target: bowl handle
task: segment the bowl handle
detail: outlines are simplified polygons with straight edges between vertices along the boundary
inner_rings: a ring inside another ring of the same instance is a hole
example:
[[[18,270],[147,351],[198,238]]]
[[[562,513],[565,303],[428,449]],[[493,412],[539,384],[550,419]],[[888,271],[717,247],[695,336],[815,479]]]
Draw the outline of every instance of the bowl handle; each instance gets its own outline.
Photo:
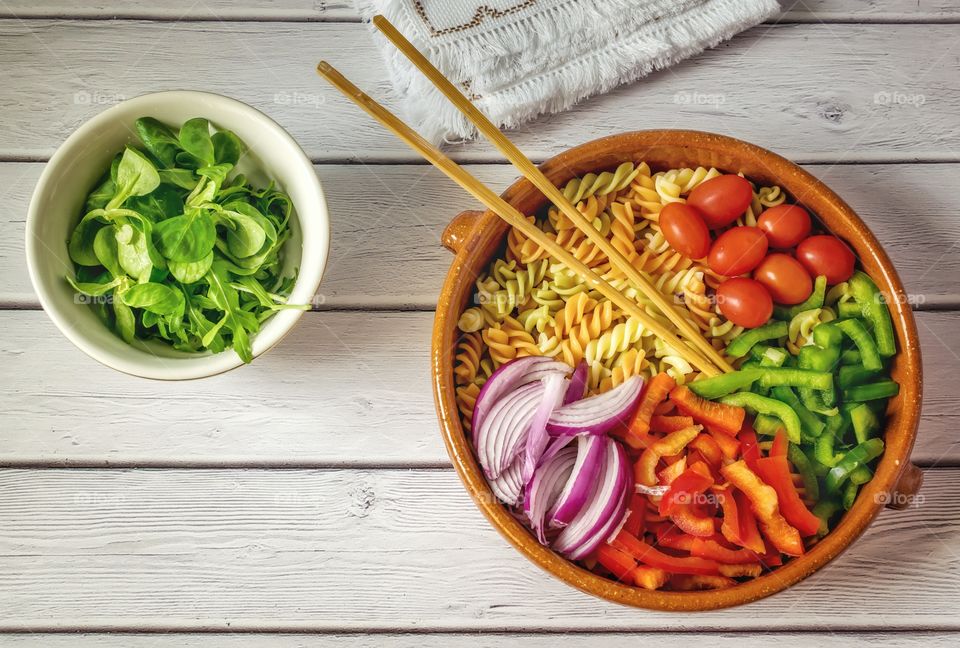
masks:
[[[447,249],[456,254],[461,250],[469,239],[474,228],[485,212],[476,210],[465,210],[454,217],[444,230],[441,239],[442,243]]]
[[[900,510],[908,508],[913,501],[914,497],[920,489],[923,481],[923,472],[915,465],[911,463],[907,463],[896,485],[890,495],[890,499],[885,506],[891,509]]]

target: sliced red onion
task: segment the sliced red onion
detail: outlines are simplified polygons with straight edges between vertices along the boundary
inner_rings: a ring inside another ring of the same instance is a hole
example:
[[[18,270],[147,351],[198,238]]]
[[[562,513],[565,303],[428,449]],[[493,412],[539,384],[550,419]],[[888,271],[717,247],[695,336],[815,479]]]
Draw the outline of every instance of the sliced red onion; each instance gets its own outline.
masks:
[[[503,397],[522,385],[539,380],[549,373],[560,372],[566,375],[571,370],[568,365],[543,356],[528,356],[507,362],[497,369],[484,384],[479,393],[474,408],[471,427],[475,430],[479,430],[490,409]]]
[[[527,431],[543,396],[544,388],[543,383],[535,382],[520,387],[494,404],[484,419],[475,439],[478,459],[489,479],[496,479],[513,461],[523,447]]]
[[[504,503],[510,506],[514,506],[518,503],[523,486],[521,471],[522,471],[520,458],[517,459],[495,479],[489,481],[493,494]]]
[[[576,367],[571,377],[571,381],[568,388],[563,401],[563,405],[567,405],[573,402],[580,400],[586,396],[587,389],[588,367],[586,361],[581,360]]]
[[[577,459],[571,475],[560,496],[549,512],[550,522],[551,527],[564,527],[576,517],[587,501],[596,483],[602,466],[606,437],[596,436],[582,436],[577,438]]]
[[[574,402],[555,410],[547,425],[547,429],[553,436],[564,435],[602,435],[621,425],[625,425],[639,399],[644,381],[638,376],[634,376],[610,391]]]
[[[548,544],[544,533],[545,521],[548,510],[556,502],[569,478],[576,462],[577,454],[577,447],[570,446],[562,449],[542,464],[536,471],[527,489],[524,502],[524,511],[538,540],[544,545]]]
[[[523,454],[522,479],[524,484],[528,484],[532,478],[537,465],[547,446],[550,441],[550,436],[545,429],[552,412],[561,405],[566,389],[566,380],[561,373],[552,373],[543,379],[544,390],[542,399],[536,410],[526,435],[526,450]]]
[[[630,478],[629,466],[625,452],[618,442],[605,437],[599,437],[603,444],[604,453],[599,476],[593,484],[588,501],[576,517],[558,536],[554,541],[553,548],[573,561],[587,557],[607,538],[615,527],[622,519],[627,500],[627,494]]]

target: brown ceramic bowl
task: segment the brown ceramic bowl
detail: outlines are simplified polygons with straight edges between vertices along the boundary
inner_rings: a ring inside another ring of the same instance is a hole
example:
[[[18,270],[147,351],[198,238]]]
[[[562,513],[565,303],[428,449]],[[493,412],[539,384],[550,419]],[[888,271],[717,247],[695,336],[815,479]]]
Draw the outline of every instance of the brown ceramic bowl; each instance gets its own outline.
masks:
[[[444,244],[456,254],[441,292],[433,331],[432,370],[436,405],[445,442],[452,461],[471,496],[495,528],[525,556],[556,577],[585,592],[623,604],[650,609],[682,611],[708,610],[747,603],[786,589],[821,568],[856,541],[885,505],[902,508],[919,488],[923,475],[909,460],[918,425],[922,392],[921,356],[915,323],[902,284],[891,262],[870,230],[843,200],[811,174],[774,153],[736,139],[703,132],[672,130],[649,130],[610,136],[571,149],[545,162],[540,169],[557,185],[588,172],[614,168],[625,160],[645,161],[655,170],[680,167],[713,166],[726,172],[739,172],[764,185],[780,185],[790,196],[816,214],[824,225],[851,245],[865,270],[888,298],[899,347],[891,372],[902,388],[898,396],[890,402],[885,433],[886,450],[872,479],[836,528],[806,554],[756,579],[726,589],[697,592],[650,591],[615,582],[585,570],[542,545],[497,500],[489,488],[461,424],[456,404],[452,368],[458,334],[457,319],[474,293],[476,279],[501,250],[509,227],[492,212],[464,212],[453,219],[444,234]],[[518,180],[502,196],[523,213],[533,213],[543,206],[546,198],[525,179]]]

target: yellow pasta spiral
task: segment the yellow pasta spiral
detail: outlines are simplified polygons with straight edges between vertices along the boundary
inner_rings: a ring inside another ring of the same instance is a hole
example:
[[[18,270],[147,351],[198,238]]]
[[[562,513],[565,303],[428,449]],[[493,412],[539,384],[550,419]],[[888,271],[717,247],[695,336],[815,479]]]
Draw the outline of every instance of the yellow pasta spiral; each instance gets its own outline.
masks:
[[[472,429],[472,420],[475,404],[480,391],[480,387],[473,383],[456,387],[456,400],[458,408],[461,413],[465,430],[469,433]]]
[[[483,348],[483,342],[480,334],[475,332],[464,335],[458,344],[454,362],[454,368],[455,382],[459,385],[472,383],[477,380]]]

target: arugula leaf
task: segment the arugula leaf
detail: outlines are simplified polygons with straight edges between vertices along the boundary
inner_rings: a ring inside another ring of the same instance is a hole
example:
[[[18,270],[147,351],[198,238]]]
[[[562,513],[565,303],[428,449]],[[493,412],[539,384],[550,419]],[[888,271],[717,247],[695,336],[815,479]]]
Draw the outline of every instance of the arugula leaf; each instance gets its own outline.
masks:
[[[257,320],[248,312],[240,308],[237,291],[230,285],[227,270],[215,261],[206,277],[209,286],[207,295],[223,312],[223,326],[229,329],[232,335],[232,344],[234,349],[245,363],[252,361],[252,349],[247,331],[256,331],[259,327]]]

